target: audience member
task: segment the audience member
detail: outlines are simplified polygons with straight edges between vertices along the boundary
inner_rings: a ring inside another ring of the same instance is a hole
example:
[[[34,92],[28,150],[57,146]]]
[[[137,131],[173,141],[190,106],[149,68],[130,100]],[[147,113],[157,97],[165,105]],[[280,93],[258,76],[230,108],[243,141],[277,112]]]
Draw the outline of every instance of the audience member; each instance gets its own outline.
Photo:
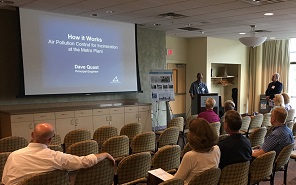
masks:
[[[234,110],[230,110],[225,113],[224,129],[229,136],[225,138],[225,139],[218,142],[218,146],[219,146],[221,152],[221,156],[219,166],[222,170],[225,166],[232,164],[251,160],[252,156],[252,151],[250,141],[239,132],[240,129],[242,124],[242,118],[240,114]]]
[[[235,110],[235,103],[231,100],[226,100],[224,103],[224,114],[221,118],[220,121],[221,125],[220,130],[220,134],[224,134],[226,133],[223,126],[224,125],[225,113],[230,110]]]
[[[283,148],[284,147],[289,144],[294,143],[294,140],[293,135],[291,129],[286,126],[285,121],[287,117],[287,112],[284,108],[278,107],[271,112],[271,124],[273,125],[272,132],[267,136],[265,138],[264,142],[260,148],[261,149],[253,150],[252,156],[254,157],[258,157],[259,155],[275,150],[277,156],[279,153]]]
[[[21,181],[35,174],[52,171],[57,169],[62,170],[77,170],[81,168],[87,168],[92,166],[96,164],[106,158],[110,160],[110,165],[114,165],[115,162],[112,156],[108,153],[92,154],[85,156],[80,157],[73,155],[67,154],[49,149],[48,146],[54,136],[55,132],[53,126],[47,123],[37,124],[31,135],[32,139],[31,143],[26,147],[22,149],[12,152],[9,156],[5,165],[2,178],[2,182],[6,185],[16,185]]]
[[[216,103],[215,98],[214,100],[211,96],[210,98],[207,98],[205,103],[206,105],[206,111],[199,113],[198,116],[199,118],[203,118],[207,120],[210,123],[217,122],[221,121],[220,120],[219,116],[215,113],[213,109]]]
[[[186,153],[183,158],[177,172],[174,177],[179,178],[184,180],[184,184],[187,185],[194,176],[195,175],[213,167],[218,167],[219,162],[220,158],[220,151],[218,146],[216,145],[218,138],[217,134],[213,127],[204,119],[196,118],[190,122],[189,126],[188,141],[193,150]]]
[[[275,94],[273,100],[273,104],[274,102],[273,107],[270,112],[274,109],[278,107],[280,107],[285,108],[284,99],[282,95],[280,94]]]
[[[293,108],[291,106],[289,103],[290,103],[290,96],[286,93],[282,93],[282,95],[284,99],[285,108],[287,111]]]

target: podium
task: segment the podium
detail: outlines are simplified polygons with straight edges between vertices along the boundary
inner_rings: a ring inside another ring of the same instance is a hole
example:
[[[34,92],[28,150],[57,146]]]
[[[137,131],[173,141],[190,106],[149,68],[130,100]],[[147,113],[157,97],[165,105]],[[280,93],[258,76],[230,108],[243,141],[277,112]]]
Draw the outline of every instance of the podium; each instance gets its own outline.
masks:
[[[216,100],[216,104],[213,109],[216,114],[219,115],[220,99],[218,95],[218,93],[210,93],[206,94],[199,94],[195,95],[195,96],[191,103],[191,115],[200,114],[198,113],[202,112],[206,110],[206,105],[205,103],[206,99],[211,97]]]

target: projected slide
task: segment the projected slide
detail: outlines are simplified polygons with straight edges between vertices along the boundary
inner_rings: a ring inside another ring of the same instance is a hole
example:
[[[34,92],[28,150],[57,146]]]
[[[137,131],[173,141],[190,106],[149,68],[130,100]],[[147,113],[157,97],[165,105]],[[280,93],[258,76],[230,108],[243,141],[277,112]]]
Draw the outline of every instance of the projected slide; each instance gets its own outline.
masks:
[[[22,40],[25,87],[25,91],[27,95],[38,94],[54,94],[77,93],[114,92],[133,91],[137,91],[136,55],[135,36],[135,26],[132,24],[113,22],[81,17],[64,15],[25,9],[20,9],[21,34]]]

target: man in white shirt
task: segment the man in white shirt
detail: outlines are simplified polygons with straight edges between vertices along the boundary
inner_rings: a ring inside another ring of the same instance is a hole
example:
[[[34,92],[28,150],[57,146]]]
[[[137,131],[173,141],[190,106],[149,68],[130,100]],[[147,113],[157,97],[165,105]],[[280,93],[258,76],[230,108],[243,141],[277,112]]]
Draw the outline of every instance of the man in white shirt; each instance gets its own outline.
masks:
[[[12,152],[9,156],[5,165],[2,178],[2,182],[6,185],[15,185],[24,179],[29,177],[35,174],[52,171],[57,169],[62,170],[77,170],[81,168],[87,168],[92,166],[96,164],[106,158],[110,160],[110,165],[114,165],[115,162],[112,156],[108,153],[92,154],[85,156],[78,157],[78,156],[67,154],[57,151],[52,150],[47,147],[50,143],[55,133],[54,129],[52,125],[47,123],[43,123],[37,125],[32,133],[32,140],[30,144],[26,147],[22,149]]]

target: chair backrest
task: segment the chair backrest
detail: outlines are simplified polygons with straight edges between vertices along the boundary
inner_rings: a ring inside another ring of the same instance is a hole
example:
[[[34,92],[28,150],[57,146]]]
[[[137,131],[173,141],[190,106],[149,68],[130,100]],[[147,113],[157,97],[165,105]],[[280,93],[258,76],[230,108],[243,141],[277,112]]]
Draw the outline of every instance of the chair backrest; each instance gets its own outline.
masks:
[[[251,119],[251,117],[249,116],[244,116],[246,117],[242,117],[242,125],[240,130],[243,131],[247,132],[250,125]]]
[[[108,139],[114,136],[117,136],[118,135],[118,131],[116,127],[109,125],[107,126],[103,126],[96,129],[93,135],[93,139],[98,142],[99,147],[102,147],[103,143]]]
[[[98,145],[96,141],[92,140],[87,140],[85,141],[77,142],[73,144],[67,148],[66,153],[78,156],[85,156],[91,154],[95,154],[99,153],[98,149]]]
[[[184,181],[181,179],[177,178],[174,178],[164,181],[158,185],[184,185]]]
[[[295,111],[295,109],[290,109],[289,111],[288,109],[288,114],[286,120],[287,121],[294,121]]]
[[[295,123],[296,122],[290,121],[284,123],[288,126],[286,127],[291,128],[289,129],[293,130],[293,127]]]
[[[117,171],[118,179],[118,184],[121,184],[126,183],[131,181],[135,182],[134,185],[137,182],[143,182],[147,181],[148,171],[150,169],[151,161],[151,154],[148,152],[141,152],[143,153],[138,153],[130,155],[121,160],[119,164],[118,165]]]
[[[251,147],[257,146],[263,144],[265,136],[267,132],[267,131],[266,127],[259,127],[261,128],[256,128],[251,134],[250,132],[249,138],[251,145]]]
[[[167,125],[167,128],[173,127],[177,127],[179,132],[183,132],[184,126],[184,118],[182,117],[177,117],[173,118]]]
[[[248,161],[244,161],[246,162],[242,162],[233,164],[226,166],[222,169],[220,178],[219,183],[219,185],[238,185],[236,184],[243,185],[247,185],[248,183],[248,178],[250,162]]]
[[[263,116],[262,127],[265,126],[263,127],[267,127],[267,128],[272,126],[270,121],[271,119],[271,113],[265,113]]]
[[[114,167],[111,161],[107,159],[104,159],[95,165],[89,168],[84,168],[79,170],[76,175],[75,180],[75,184],[73,185],[95,185],[99,184],[106,185],[112,185],[114,176]]]
[[[294,143],[293,143],[291,144],[290,144],[286,146],[282,149],[278,155],[275,160],[274,167],[275,169],[274,170],[276,171],[280,169],[284,166],[289,162],[290,156],[292,152],[294,147]]]
[[[115,136],[106,140],[103,144],[101,152],[106,152],[108,153],[112,156],[118,161],[119,161],[124,157],[129,155],[129,138],[125,135],[121,136]]]
[[[76,129],[78,130],[74,130],[67,133],[64,138],[65,151],[66,151],[68,147],[77,142],[88,140],[91,140],[91,132],[89,130],[81,129]]]
[[[269,152],[268,152],[259,156],[253,160],[253,161],[250,165],[249,174],[249,178],[250,184],[254,184],[259,182],[268,178],[272,175],[273,164],[275,157],[276,153],[275,151],[271,151]]]
[[[192,120],[197,118],[198,116],[198,114],[194,114],[196,115],[192,115],[186,119],[185,128],[186,129],[188,129],[189,128],[189,124]]]
[[[161,133],[157,142],[157,148],[158,148],[162,147],[166,145],[170,145],[177,144],[179,136],[179,132],[180,133],[178,128],[176,127],[170,127],[166,129]]]
[[[209,124],[214,128],[217,133],[218,137],[220,134],[220,129],[221,123],[219,122],[213,122]]]
[[[254,116],[251,120],[249,128],[251,129],[256,128],[258,128],[262,126],[263,118],[263,114],[258,113],[260,114]]]
[[[0,177],[2,177],[5,164],[7,160],[7,159],[11,152],[2,152],[4,153],[0,153]]]
[[[218,140],[220,141],[225,139],[225,138],[229,136],[229,134],[223,134],[219,136]]]
[[[68,172],[64,170],[55,170],[53,171],[44,173],[36,174],[20,182],[20,185],[58,185],[68,185],[69,181],[69,179]]]
[[[61,145],[49,145],[48,148],[52,150],[63,152],[63,147],[62,149]]]
[[[126,124],[122,127],[120,131],[120,135],[124,135],[128,136],[128,137],[130,141],[134,138],[133,137],[142,132],[142,125],[139,123],[130,123]]]
[[[23,137],[17,136],[11,136],[7,137],[0,139],[0,153],[5,152],[12,152],[19,149],[26,147],[28,145],[28,141]]]
[[[146,133],[141,133],[135,136],[132,140],[130,145],[131,149],[132,154],[133,153],[146,152],[150,152],[154,153],[155,151],[155,141],[156,137],[154,132],[144,132]]]
[[[222,171],[218,168],[212,168],[207,170],[206,170],[200,173],[195,175],[190,181],[188,185],[216,185],[218,184],[221,172]]]
[[[152,169],[154,169],[161,168],[169,173],[176,172],[176,169],[179,167],[180,163],[180,159],[181,149],[179,145],[166,145],[168,146],[161,147],[155,154],[152,159],[152,165],[151,163]]]
[[[61,145],[62,144],[61,137],[58,133],[55,133],[55,134],[51,141],[50,145]]]
[[[188,152],[192,150],[192,148],[188,142],[184,147],[181,153],[181,157],[182,157]]]

